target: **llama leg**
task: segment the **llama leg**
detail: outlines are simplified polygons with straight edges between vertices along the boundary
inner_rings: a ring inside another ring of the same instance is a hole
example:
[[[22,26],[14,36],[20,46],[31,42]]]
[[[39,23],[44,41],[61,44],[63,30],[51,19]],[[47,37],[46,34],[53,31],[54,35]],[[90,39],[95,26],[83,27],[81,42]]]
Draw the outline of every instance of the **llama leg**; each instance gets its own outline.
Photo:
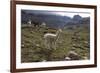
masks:
[[[45,48],[47,48],[47,43],[48,45],[46,38],[44,42]]]
[[[45,46],[46,49],[50,49],[50,42],[48,38],[45,38],[45,44],[44,42]]]
[[[55,49],[55,44],[54,40],[55,39],[51,40],[51,48],[54,49]]]
[[[54,48],[56,51],[56,42],[54,42]]]
[[[49,44],[48,45],[50,50],[52,47],[52,42],[49,38]]]

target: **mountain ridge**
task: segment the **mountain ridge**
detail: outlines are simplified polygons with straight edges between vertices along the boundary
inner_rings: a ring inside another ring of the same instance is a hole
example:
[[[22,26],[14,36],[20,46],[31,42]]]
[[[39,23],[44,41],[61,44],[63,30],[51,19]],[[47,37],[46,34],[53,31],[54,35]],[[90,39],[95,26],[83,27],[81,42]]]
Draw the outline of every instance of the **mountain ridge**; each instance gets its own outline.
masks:
[[[62,28],[65,26],[69,25],[69,24],[73,25],[86,24],[90,24],[90,17],[82,17],[79,15],[74,15],[72,18],[68,16],[63,16],[55,14],[56,15],[52,14],[46,14],[48,13],[44,14],[46,13],[40,13],[42,12],[38,13],[34,12],[36,13],[32,13],[26,12],[22,10],[21,15],[21,23],[23,24],[27,24],[28,21],[31,20],[34,22],[39,22],[40,23],[45,22],[46,23],[48,27],[59,28],[59,27]]]

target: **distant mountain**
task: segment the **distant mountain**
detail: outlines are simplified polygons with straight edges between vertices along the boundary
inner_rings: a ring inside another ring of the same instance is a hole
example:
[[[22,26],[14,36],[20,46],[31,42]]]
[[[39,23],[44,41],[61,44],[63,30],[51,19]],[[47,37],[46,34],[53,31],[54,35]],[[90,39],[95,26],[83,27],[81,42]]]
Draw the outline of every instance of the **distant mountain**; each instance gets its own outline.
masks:
[[[89,26],[90,24],[90,17],[83,17],[82,19],[82,17],[78,15],[74,15],[74,17],[68,22],[63,26],[67,26],[78,25],[85,25]]]
[[[82,20],[82,17],[79,15],[74,15],[73,20],[76,21]]]
[[[32,20],[32,22],[39,22],[40,23],[45,22],[46,23],[48,27],[57,28],[62,28],[68,25],[72,25],[85,24],[89,24],[90,22],[90,18],[89,17],[85,18],[82,18],[82,17],[78,15],[74,15],[73,18],[71,18],[67,16],[63,16],[55,14],[56,15],[52,14],[43,13],[39,12],[40,13],[33,12],[35,13],[30,12],[26,12],[22,10],[21,15],[21,22],[22,24],[26,24],[29,20]]]

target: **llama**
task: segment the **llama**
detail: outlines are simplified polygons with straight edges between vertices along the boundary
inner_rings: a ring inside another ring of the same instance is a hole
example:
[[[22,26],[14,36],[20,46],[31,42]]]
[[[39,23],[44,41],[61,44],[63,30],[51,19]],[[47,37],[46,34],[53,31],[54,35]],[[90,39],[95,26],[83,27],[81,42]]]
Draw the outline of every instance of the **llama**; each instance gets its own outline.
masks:
[[[45,44],[46,48],[49,49],[56,49],[56,42],[58,39],[61,31],[62,33],[62,30],[60,29],[59,28],[55,34],[51,33],[48,33],[44,34]]]
[[[44,22],[42,22],[41,25],[41,27],[46,27],[46,23]]]
[[[32,21],[30,19],[28,22],[29,26],[33,25],[32,24]]]

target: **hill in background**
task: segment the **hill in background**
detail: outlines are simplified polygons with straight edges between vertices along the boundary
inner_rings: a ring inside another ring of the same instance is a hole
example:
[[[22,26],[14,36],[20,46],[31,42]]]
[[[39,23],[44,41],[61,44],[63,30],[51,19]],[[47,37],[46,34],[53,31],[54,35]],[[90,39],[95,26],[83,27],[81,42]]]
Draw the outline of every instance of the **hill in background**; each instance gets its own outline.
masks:
[[[46,23],[48,27],[55,28],[63,28],[68,25],[69,27],[70,23],[72,25],[77,25],[81,24],[86,26],[86,24],[89,28],[90,21],[90,17],[84,17],[84,18],[79,15],[74,15],[73,18],[69,17],[70,16],[65,16],[54,14],[51,13],[50,15],[50,11],[48,14],[48,10],[46,14],[46,11],[39,11],[35,10],[37,11],[32,10],[34,11],[29,10],[31,11],[23,10],[21,12],[21,23],[23,24],[27,24],[28,26],[27,22],[30,20],[32,20],[33,23],[40,23],[45,22]]]

